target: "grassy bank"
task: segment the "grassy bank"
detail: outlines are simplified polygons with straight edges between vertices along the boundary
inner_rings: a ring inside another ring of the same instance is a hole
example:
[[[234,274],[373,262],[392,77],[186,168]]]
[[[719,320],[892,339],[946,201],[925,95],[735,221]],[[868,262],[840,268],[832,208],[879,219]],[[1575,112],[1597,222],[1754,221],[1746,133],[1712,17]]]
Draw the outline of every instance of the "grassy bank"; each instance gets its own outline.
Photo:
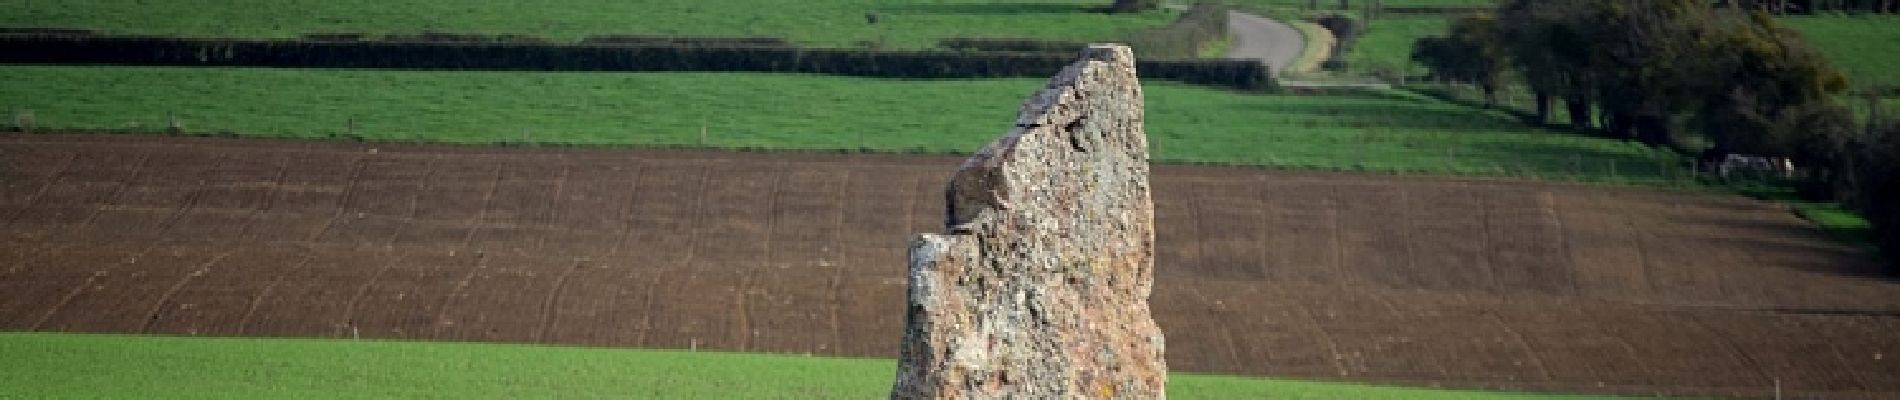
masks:
[[[362,342],[283,339],[219,339],[105,335],[0,333],[0,398],[283,399],[383,398],[398,399],[677,398],[882,398],[888,391],[895,370],[892,360],[815,358],[803,356],[413,342]],[[1551,399],[1584,397],[1485,392],[1391,388],[1362,385],[1175,374],[1168,391],[1175,398],[1380,399]]]
[[[1900,16],[1886,15],[1826,15],[1822,16],[1794,16],[1784,17],[1779,20],[1802,33],[1807,42],[1819,48],[1835,66],[1848,76],[1852,87],[1865,88],[1877,86],[1900,87],[1900,70],[1894,67],[1900,60],[1900,33]]]
[[[1367,30],[1354,45],[1348,58],[1351,67],[1357,71],[1389,75],[1393,72],[1402,72],[1409,76],[1424,74],[1427,70],[1410,62],[1411,48],[1418,38],[1429,36],[1442,36],[1447,31],[1450,19],[1446,16],[1424,15],[1411,16],[1391,15],[1371,21]]]
[[[777,36],[816,46],[856,46],[861,42],[880,42],[887,47],[913,48],[934,46],[937,39],[954,36],[1021,37],[1069,40],[1117,40],[1130,31],[1170,23],[1175,15],[1164,10],[1130,15],[1109,15],[1097,11],[1108,2],[1088,0],[896,0],[821,0],[799,1],[742,0],[560,0],[533,2],[502,0],[433,1],[421,0],[339,0],[315,2],[290,0],[231,1],[227,0],[64,0],[60,1],[0,0],[0,27],[77,27],[129,34],[176,35],[200,37],[290,37],[313,32],[357,32],[372,33],[436,31],[479,33],[522,33],[558,40],[575,40],[588,35],[608,33],[667,35]],[[874,13],[877,23],[868,23]]]
[[[900,80],[787,74],[450,72],[112,67],[7,67],[0,72],[11,83],[0,88],[0,105],[16,116],[29,111],[40,129],[164,131],[172,115],[187,132],[318,138],[351,135],[371,140],[484,144],[522,142],[557,144],[691,146],[696,147],[968,153],[1007,129],[1022,99],[1042,84],[1040,79],[974,80]],[[1247,94],[1163,83],[1149,83],[1147,125],[1160,162],[1256,165],[1306,169],[1351,170],[1665,184],[1685,176],[1674,156],[1634,144],[1531,129],[1502,113],[1480,111],[1404,92],[1317,97]]]

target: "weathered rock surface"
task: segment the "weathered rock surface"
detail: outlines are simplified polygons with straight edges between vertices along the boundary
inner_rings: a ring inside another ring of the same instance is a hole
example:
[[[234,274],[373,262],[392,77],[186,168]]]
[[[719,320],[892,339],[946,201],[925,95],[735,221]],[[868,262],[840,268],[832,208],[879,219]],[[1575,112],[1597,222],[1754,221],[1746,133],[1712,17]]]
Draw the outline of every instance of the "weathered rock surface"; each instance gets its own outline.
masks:
[[[948,188],[948,234],[924,234],[910,248],[907,324],[892,398],[1163,398],[1166,379],[1163,336],[1149,314],[1154,232],[1146,136],[1143,130],[1143,98],[1130,49],[1117,45],[1094,45],[1022,104],[1015,128],[971,157],[954,176]]]

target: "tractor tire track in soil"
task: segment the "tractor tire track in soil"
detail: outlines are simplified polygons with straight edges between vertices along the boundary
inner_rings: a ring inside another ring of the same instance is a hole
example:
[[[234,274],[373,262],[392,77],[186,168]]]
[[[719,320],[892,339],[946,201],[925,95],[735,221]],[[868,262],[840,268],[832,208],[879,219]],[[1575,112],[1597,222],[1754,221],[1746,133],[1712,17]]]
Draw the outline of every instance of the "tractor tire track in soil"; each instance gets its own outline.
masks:
[[[961,161],[952,157],[845,154],[497,148],[100,135],[0,135],[0,218],[0,330],[447,340],[747,351],[892,358],[900,335],[907,240],[916,233],[941,230],[943,184]],[[1523,182],[1283,172],[1235,168],[1159,166],[1155,170],[1158,269],[1152,307],[1168,336],[1170,364],[1183,371],[1456,387],[1648,395],[1767,396],[1777,382],[1796,398],[1900,398],[1900,281],[1883,275],[1868,252],[1836,243],[1782,207],[1729,196]]]

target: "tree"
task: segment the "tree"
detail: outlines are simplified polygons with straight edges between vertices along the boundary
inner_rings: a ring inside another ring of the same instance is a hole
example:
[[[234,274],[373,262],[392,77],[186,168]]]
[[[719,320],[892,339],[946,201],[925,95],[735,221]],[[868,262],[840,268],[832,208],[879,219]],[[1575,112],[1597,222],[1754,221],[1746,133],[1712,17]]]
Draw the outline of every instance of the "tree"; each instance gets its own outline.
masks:
[[[1573,1],[1538,1],[1514,0],[1500,5],[1495,25],[1500,48],[1533,92],[1536,102],[1536,116],[1538,124],[1548,121],[1553,99],[1560,98],[1565,102],[1570,125],[1577,130],[1591,127],[1593,85],[1591,72],[1594,67],[1585,27],[1579,26],[1577,19],[1569,17],[1578,13],[1578,3]]]
[[[1453,23],[1448,36],[1422,38],[1415,42],[1411,59],[1429,68],[1437,78],[1474,84],[1484,91],[1487,106],[1496,106],[1496,93],[1499,88],[1501,75],[1506,67],[1504,54],[1494,33],[1495,18],[1488,14],[1478,14],[1461,18]]]
[[[1766,13],[1757,11],[1745,14],[1731,12],[1719,21],[1720,35],[1712,38],[1720,44],[1721,51],[1708,54],[1709,62],[1718,64],[1722,72],[1716,76],[1720,84],[1713,96],[1709,96],[1697,116],[1704,134],[1713,142],[1716,151],[1790,156],[1795,154],[1802,143],[1820,140],[1813,136],[1822,131],[1815,124],[1832,123],[1823,119],[1839,119],[1851,121],[1831,100],[1847,88],[1845,78],[1828,63],[1824,55],[1801,40],[1797,32],[1781,26]]]

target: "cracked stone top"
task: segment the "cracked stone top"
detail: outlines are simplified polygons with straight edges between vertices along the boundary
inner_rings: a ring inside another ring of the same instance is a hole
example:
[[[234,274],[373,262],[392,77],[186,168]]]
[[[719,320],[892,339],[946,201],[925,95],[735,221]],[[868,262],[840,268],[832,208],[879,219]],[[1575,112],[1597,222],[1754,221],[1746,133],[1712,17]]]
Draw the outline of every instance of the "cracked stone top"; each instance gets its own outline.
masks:
[[[1163,398],[1166,374],[1163,337],[1149,314],[1154,234],[1146,136],[1143,130],[1143,96],[1131,51],[1122,45],[1093,45],[1024,102],[1013,128],[965,162],[948,185],[947,234],[923,234],[910,245],[908,313],[894,398]]]

